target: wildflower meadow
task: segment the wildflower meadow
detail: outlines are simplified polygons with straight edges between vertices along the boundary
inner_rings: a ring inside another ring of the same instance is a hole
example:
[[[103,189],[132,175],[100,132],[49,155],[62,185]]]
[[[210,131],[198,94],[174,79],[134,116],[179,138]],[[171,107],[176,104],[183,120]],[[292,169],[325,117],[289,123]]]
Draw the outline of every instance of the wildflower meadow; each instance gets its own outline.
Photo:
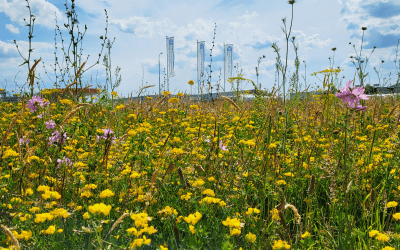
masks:
[[[400,249],[400,212],[399,207],[400,175],[400,96],[367,95],[365,85],[355,86],[354,79],[345,79],[345,84],[336,88],[334,84],[340,69],[322,69],[314,75],[323,77],[321,95],[308,95],[303,99],[299,91],[291,98],[286,98],[284,88],[261,90],[255,85],[254,100],[248,101],[238,98],[221,97],[211,100],[196,100],[186,93],[171,94],[168,90],[157,96],[124,100],[119,98],[117,92],[100,89],[97,95],[86,100],[76,91],[84,63],[79,64],[65,88],[42,89],[37,94],[33,93],[36,63],[29,68],[28,80],[32,93],[21,93],[19,103],[0,102],[0,198],[0,249],[262,249],[364,249],[389,250]],[[229,79],[231,83],[250,80],[240,76]],[[294,1],[289,1],[293,10]]]

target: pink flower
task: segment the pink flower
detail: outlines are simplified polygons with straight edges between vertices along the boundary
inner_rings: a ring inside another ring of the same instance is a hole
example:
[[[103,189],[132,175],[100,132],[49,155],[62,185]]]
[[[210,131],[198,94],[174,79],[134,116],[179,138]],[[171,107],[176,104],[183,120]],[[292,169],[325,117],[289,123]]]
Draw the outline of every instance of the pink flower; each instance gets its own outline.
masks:
[[[27,107],[31,113],[33,113],[39,109],[39,107],[49,106],[50,102],[44,102],[44,98],[43,100],[42,98],[37,96],[33,96],[29,101],[28,100]]]
[[[39,97],[35,96],[34,96],[28,101],[27,106],[27,107],[31,113],[33,113],[37,110],[40,108],[37,106],[43,107],[43,99]]]
[[[46,122],[45,123],[47,129],[51,129],[55,128],[56,123],[52,120],[50,120]]]
[[[335,96],[341,99],[342,99],[343,103],[348,103],[348,107],[352,108],[356,108],[356,104],[358,108],[363,107],[359,105],[360,100],[368,100],[368,95],[364,94],[365,90],[364,87],[359,87],[352,89],[350,87],[352,81],[350,81],[346,83],[346,87],[343,88],[339,90],[340,92],[341,93],[336,93]],[[365,110],[366,106],[365,108],[359,109],[360,111]]]
[[[226,145],[225,147],[223,144],[221,139],[219,145],[219,146],[221,150],[226,151],[227,151]]]
[[[357,110],[358,111],[365,111],[367,107],[367,106],[358,105],[355,107]]]

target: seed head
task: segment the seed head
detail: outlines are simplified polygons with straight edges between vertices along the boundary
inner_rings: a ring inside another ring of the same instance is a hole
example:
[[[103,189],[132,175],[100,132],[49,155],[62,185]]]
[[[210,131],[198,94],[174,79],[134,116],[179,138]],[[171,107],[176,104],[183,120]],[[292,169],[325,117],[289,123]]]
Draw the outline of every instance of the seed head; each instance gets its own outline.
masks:
[[[363,31],[367,30],[367,27],[363,27],[361,28]]]

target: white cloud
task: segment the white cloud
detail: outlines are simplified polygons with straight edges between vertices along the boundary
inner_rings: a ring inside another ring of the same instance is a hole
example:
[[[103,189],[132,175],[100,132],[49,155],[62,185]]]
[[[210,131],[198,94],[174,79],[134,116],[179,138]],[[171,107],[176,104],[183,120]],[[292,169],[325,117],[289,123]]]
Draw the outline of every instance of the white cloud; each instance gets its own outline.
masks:
[[[308,36],[302,31],[294,30],[293,29],[291,36],[295,36],[295,43],[299,43],[299,48],[303,48],[307,51],[315,49],[320,49],[328,46],[332,41],[331,37],[325,40],[318,38],[320,34],[315,34]]]
[[[15,34],[19,34],[19,28],[14,26],[11,24],[6,24],[5,26],[7,30],[8,30],[12,33]]]
[[[62,22],[63,16],[57,7],[45,0],[30,0],[29,3],[31,7],[32,14],[35,15],[35,24],[43,25],[50,28],[54,28],[55,15],[57,15],[57,19]],[[4,0],[0,0],[0,12],[3,12],[9,17],[11,21],[16,22],[22,26],[24,26],[27,24],[23,21],[24,17],[29,24],[29,13],[26,2],[25,0],[10,0],[12,1]]]
[[[17,57],[19,56],[15,46],[14,44],[9,44],[11,43],[4,42],[0,40],[0,58],[8,58]]]
[[[170,19],[166,18],[159,21],[149,21],[150,18],[146,17],[134,16],[126,19],[118,20],[110,20],[110,24],[117,26],[120,30],[125,32],[134,34],[138,37],[151,38],[154,36],[160,36],[166,31],[170,29],[175,27]]]

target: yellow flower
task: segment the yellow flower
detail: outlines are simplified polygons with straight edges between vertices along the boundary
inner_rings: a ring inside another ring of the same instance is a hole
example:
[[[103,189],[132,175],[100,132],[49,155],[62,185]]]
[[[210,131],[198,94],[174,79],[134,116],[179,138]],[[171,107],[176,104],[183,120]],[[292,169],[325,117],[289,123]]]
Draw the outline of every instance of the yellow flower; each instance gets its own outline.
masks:
[[[272,219],[276,221],[279,221],[280,219],[279,212],[278,210],[274,208],[274,210],[273,208],[270,212],[272,215]]]
[[[16,157],[20,155],[15,151],[11,149],[7,149],[7,150],[3,152],[2,160],[3,159],[5,159],[9,157]]]
[[[113,97],[118,97],[118,95],[116,91],[112,91],[111,94]]]
[[[193,227],[195,226],[189,225],[189,229],[192,234],[194,234],[196,231],[197,230]]]
[[[301,235],[301,238],[305,239],[306,238],[310,237],[311,235],[307,230],[305,233]]]
[[[389,237],[384,234],[380,234],[380,233],[374,238],[377,240],[381,242],[387,242],[389,241]]]
[[[99,197],[101,198],[105,198],[114,196],[114,194],[111,190],[107,189],[101,192]]]
[[[190,85],[194,85],[194,81],[193,80],[189,80],[188,84]]]
[[[84,220],[85,219],[89,219],[90,217],[88,212],[85,212],[83,215]]]
[[[290,249],[290,245],[288,245],[286,241],[278,240],[279,241],[274,241],[274,246],[273,244],[272,249]]]
[[[12,231],[12,233],[16,239],[22,239],[20,240],[24,239],[25,241],[29,240],[32,236],[32,231],[26,231],[22,230],[20,235],[19,233],[18,235],[18,232],[14,231]]]
[[[251,233],[250,231],[245,237],[248,242],[253,243],[256,241],[256,235]]]
[[[63,229],[58,229],[57,231],[58,233],[62,233],[63,231]]]
[[[260,210],[256,208],[248,208],[247,212],[246,210],[246,215],[250,215],[254,213],[259,214],[260,212]]]
[[[194,225],[202,218],[202,214],[199,213],[199,212],[195,212],[197,213],[191,214],[190,213],[188,217],[184,217],[184,219],[188,224],[192,224]]]
[[[110,206],[112,205],[105,205],[104,203],[100,203],[92,206],[89,206],[89,211],[93,214],[100,214],[102,213],[106,216],[108,216],[112,207]]]
[[[373,238],[375,236],[379,234],[379,231],[375,230],[371,230],[369,233],[369,237]]]
[[[388,202],[387,204],[387,208],[395,207],[399,204],[397,202],[393,201],[392,202]]]
[[[34,219],[35,223],[41,223],[47,221],[45,220],[49,220],[49,221],[53,219],[55,217],[49,213],[43,213],[41,214],[37,214],[35,220]]]
[[[47,234],[51,235],[55,233],[56,229],[55,230],[55,226],[49,226],[48,229],[44,230],[41,231],[41,233]]]
[[[40,211],[40,208],[38,207],[33,207],[28,210],[32,213],[35,213]]]
[[[211,196],[214,197],[215,195],[214,191],[210,189],[207,189],[203,191],[202,194],[205,195]]]
[[[195,187],[199,187],[205,184],[205,182],[201,179],[199,179],[195,181],[192,185]]]
[[[400,213],[395,213],[394,215],[393,213],[393,217],[396,221],[400,220]]]
[[[279,180],[275,183],[278,185],[286,185],[286,182],[283,180]]]
[[[382,250],[397,250],[393,247],[387,246],[381,249]]]
[[[243,226],[242,225],[238,219],[236,218],[231,219],[230,217],[226,217],[228,218],[224,221],[222,221],[222,223],[224,226],[235,227],[235,228],[239,229]]]
[[[170,103],[175,103],[179,102],[179,99],[177,98],[171,98],[167,101]]]

